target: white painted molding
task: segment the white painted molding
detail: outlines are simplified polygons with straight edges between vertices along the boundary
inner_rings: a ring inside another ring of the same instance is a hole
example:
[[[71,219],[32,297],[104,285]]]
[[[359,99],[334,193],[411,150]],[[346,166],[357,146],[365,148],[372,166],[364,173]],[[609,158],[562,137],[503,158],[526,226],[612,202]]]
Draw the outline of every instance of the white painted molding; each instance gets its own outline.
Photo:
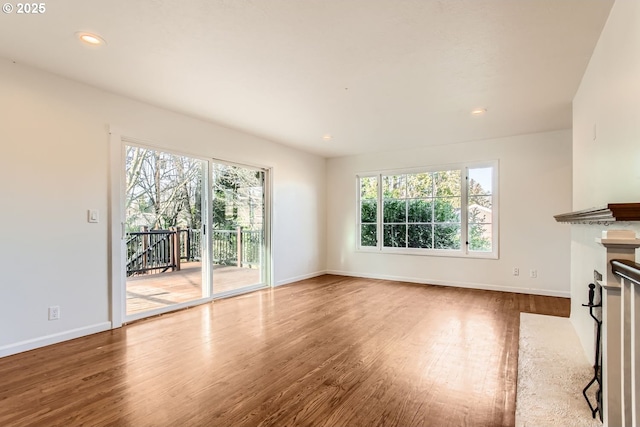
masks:
[[[640,239],[632,238],[634,239],[622,238],[596,238],[595,241],[600,244],[608,248],[624,248],[635,249],[640,247]]]
[[[125,318],[126,296],[126,277],[122,266],[126,265],[126,251],[124,247],[124,205],[121,201],[125,191],[125,186],[123,176],[124,172],[124,155],[122,139],[122,135],[116,126],[109,126],[110,137],[109,148],[109,221],[108,225],[109,233],[108,241],[109,249],[109,279],[110,319],[114,328],[121,327]]]
[[[112,326],[110,322],[103,322],[97,324],[48,335],[7,345],[0,347],[0,357],[4,357],[62,342],[93,334],[110,330]]]
[[[612,229],[610,230],[603,230],[601,233],[601,238],[604,239],[624,239],[622,240],[636,239],[636,234],[633,230],[621,229]]]
[[[596,238],[595,241],[603,246],[606,250],[605,258],[606,266],[606,274],[602,283],[600,284],[606,289],[620,289],[620,284],[611,270],[611,266],[610,262],[615,259],[621,259],[633,261],[635,260],[635,250],[640,247],[640,239],[635,238],[635,233],[633,233],[633,238],[620,238],[620,237],[612,239],[608,238]],[[603,232],[603,236],[605,236],[605,232]]]
[[[332,274],[346,276],[405,282],[427,285],[445,286],[474,289],[516,293],[559,297],[566,298],[570,298],[570,291],[552,291],[544,289],[532,288],[513,287],[490,284],[471,282],[466,282],[444,281],[430,279],[401,276],[382,275],[363,273],[357,273],[334,270],[329,270],[326,274]]]
[[[312,278],[321,276],[325,274],[328,274],[327,271],[316,271],[318,272],[311,273],[304,275],[293,277],[278,281],[274,283],[274,287],[282,286],[285,285],[293,283],[299,281]]]
[[[628,397],[624,385],[624,370],[630,362],[625,356],[625,348],[623,338],[623,334],[625,326],[625,315],[622,284],[613,272],[611,264],[611,260],[624,260],[635,261],[635,250],[640,246],[640,239],[636,238],[635,232],[628,230],[602,231],[602,237],[594,240],[605,248],[604,258],[606,267],[606,271],[601,284],[604,290],[602,298],[603,303],[602,358],[603,407],[602,411],[604,426],[608,427],[625,425],[624,419],[629,417],[625,413],[625,401]]]

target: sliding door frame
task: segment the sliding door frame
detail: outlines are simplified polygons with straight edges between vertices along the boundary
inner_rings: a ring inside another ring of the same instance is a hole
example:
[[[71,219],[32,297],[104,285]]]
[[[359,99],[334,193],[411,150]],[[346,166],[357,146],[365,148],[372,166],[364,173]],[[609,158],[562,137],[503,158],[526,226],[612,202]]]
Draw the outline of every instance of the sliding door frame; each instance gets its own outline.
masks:
[[[216,293],[214,283],[213,290],[214,299],[218,299],[243,294],[255,290],[273,287],[273,279],[271,233],[272,225],[271,204],[271,182],[272,168],[244,163],[237,162],[216,158],[212,158],[212,164],[210,167],[210,183],[212,188],[214,181],[213,173],[214,169],[213,164],[219,164],[258,171],[264,173],[263,186],[263,249],[263,258],[261,264],[261,283],[248,286],[234,290]],[[213,203],[214,195],[212,189],[210,187],[211,201]]]
[[[191,157],[206,162],[206,172],[203,193],[209,206],[212,201],[212,180],[213,162],[260,170],[264,172],[264,253],[264,267],[263,278],[265,282],[263,287],[273,287],[272,226],[272,168],[255,164],[231,161],[184,152],[179,152],[145,140],[129,136],[131,134],[113,126],[109,126],[110,143],[109,148],[110,167],[108,184],[109,200],[108,224],[109,264],[109,309],[112,329],[121,327],[125,323],[142,318],[177,310],[191,306],[213,301],[213,271],[211,263],[212,241],[208,236],[212,229],[212,213],[210,208],[206,208],[203,220],[205,226],[206,244],[203,265],[206,270],[206,278],[208,286],[208,296],[195,300],[147,311],[138,315],[126,316],[126,252],[124,245],[126,211],[125,146],[129,144],[178,155]]]
[[[111,176],[109,224],[111,255],[110,299],[112,328],[116,328],[121,326],[125,323],[153,316],[212,301],[212,273],[210,263],[211,243],[209,239],[204,239],[202,250],[202,286],[206,296],[185,302],[178,303],[129,315],[127,314],[126,293],[127,280],[126,273],[125,223],[126,219],[126,173],[125,169],[126,161],[126,146],[134,146],[175,155],[188,157],[202,161],[204,167],[202,189],[206,207],[211,199],[210,188],[211,164],[210,159],[200,156],[169,149],[140,139],[126,136],[111,127],[110,131],[111,137]],[[211,216],[206,208],[202,220],[204,229],[210,230]]]

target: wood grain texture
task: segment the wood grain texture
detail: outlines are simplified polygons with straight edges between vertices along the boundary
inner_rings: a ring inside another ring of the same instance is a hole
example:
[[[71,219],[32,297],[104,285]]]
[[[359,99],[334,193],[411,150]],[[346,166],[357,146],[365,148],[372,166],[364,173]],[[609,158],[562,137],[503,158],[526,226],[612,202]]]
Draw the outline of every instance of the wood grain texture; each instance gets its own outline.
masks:
[[[0,425],[5,426],[444,426],[510,426],[514,424],[518,344],[519,312],[569,316],[569,299],[432,286],[327,275],[285,286],[219,301],[128,325],[115,330],[0,359]]]

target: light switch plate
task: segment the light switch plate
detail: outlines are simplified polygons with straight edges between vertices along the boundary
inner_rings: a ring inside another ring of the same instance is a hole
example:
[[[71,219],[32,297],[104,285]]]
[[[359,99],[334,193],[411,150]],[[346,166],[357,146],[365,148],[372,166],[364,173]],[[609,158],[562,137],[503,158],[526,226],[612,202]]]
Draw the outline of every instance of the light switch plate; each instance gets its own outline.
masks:
[[[92,209],[88,210],[88,222],[91,223],[98,223],[99,221],[99,211],[96,209]]]

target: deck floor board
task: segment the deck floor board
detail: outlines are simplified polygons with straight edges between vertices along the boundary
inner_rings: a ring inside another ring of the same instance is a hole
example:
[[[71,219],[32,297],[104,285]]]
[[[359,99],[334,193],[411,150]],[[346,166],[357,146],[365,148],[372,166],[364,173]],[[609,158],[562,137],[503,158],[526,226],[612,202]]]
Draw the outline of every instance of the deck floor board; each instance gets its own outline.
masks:
[[[182,263],[181,270],[168,272],[136,276],[127,279],[127,314],[133,314],[171,305],[196,300],[203,297],[202,282],[202,268],[200,262]],[[216,265],[213,269],[213,278],[214,294],[221,293],[260,283],[260,270],[255,269]]]

